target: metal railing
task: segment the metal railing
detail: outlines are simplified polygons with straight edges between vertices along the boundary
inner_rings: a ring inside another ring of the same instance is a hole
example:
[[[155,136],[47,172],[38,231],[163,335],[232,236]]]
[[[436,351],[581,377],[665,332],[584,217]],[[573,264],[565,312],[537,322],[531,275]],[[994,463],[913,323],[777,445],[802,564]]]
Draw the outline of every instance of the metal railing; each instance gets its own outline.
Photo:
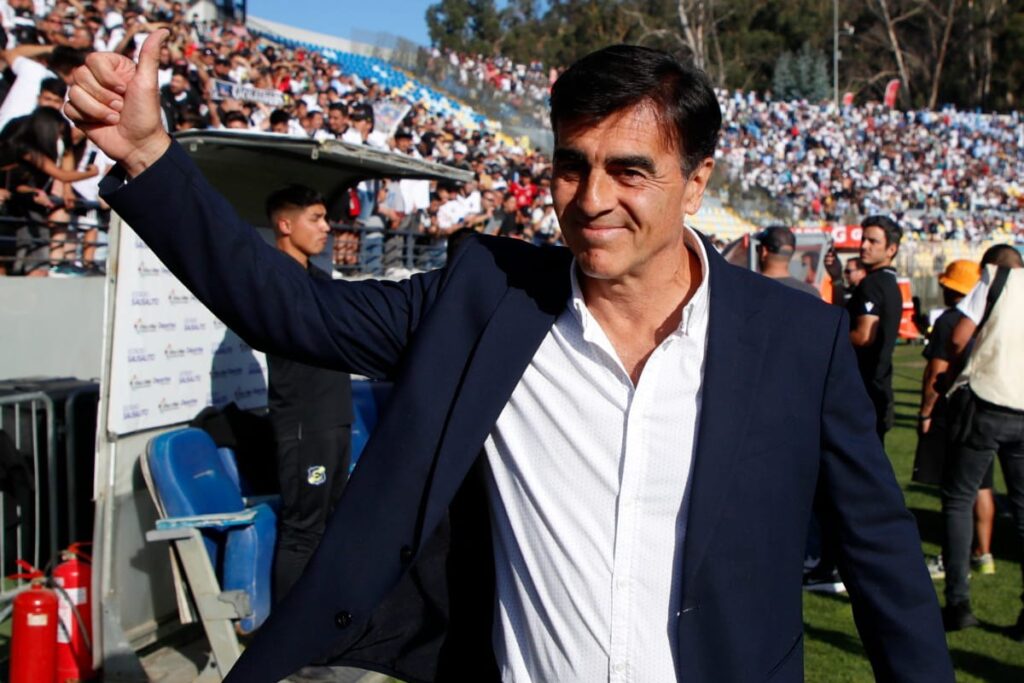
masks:
[[[107,246],[106,234],[110,223],[105,220],[88,220],[76,217],[67,221],[39,220],[23,217],[0,216],[0,268],[8,275],[26,274],[43,266],[62,266],[79,265],[86,271],[102,273],[106,258],[103,252]]]
[[[334,224],[332,228],[334,239],[332,259],[335,271],[347,276],[384,276],[397,270],[414,272],[441,268],[447,261],[447,240],[441,237],[430,236],[415,228],[389,229],[380,227]]]
[[[0,526],[3,530],[3,537],[0,543],[0,565],[6,574],[17,559],[24,559],[40,569],[45,560],[56,557],[58,536],[57,461],[57,434],[54,404],[51,398],[40,391],[0,397],[0,430],[9,435],[18,454],[24,454],[26,447],[30,447],[32,488],[31,519],[27,518],[28,511],[14,502],[14,520],[8,520],[8,494],[0,492]],[[49,542],[47,549],[43,548],[42,528],[44,488],[40,472],[45,472],[45,485]],[[5,602],[18,592],[23,582],[19,581],[14,589],[0,592],[0,603]],[[40,411],[45,412],[45,434],[40,433]],[[11,544],[14,550],[15,558],[7,556]],[[28,417],[28,425],[23,425],[24,417]]]

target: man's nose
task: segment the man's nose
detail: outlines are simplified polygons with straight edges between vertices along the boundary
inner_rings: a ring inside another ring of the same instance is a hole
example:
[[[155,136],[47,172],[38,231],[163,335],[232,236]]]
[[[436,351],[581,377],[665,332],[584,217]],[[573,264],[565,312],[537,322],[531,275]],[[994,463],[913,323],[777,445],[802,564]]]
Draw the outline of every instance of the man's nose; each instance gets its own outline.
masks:
[[[603,172],[598,170],[589,172],[582,178],[577,190],[576,203],[580,211],[587,216],[596,216],[608,211],[614,203],[614,190],[613,179]]]

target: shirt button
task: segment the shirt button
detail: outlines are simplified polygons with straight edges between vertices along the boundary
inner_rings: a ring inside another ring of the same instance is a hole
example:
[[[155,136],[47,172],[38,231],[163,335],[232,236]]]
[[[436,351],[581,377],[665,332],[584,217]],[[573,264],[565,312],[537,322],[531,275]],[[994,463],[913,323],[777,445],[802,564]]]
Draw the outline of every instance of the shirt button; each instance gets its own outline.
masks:
[[[399,555],[401,564],[404,566],[410,564],[413,558],[413,551],[411,547],[407,545],[401,547]]]
[[[626,669],[626,664],[621,662],[614,664],[612,668],[615,673],[623,673]]]
[[[345,611],[339,611],[335,616],[335,623],[337,627],[342,629],[347,627],[351,624],[352,620],[352,616],[349,612]]]

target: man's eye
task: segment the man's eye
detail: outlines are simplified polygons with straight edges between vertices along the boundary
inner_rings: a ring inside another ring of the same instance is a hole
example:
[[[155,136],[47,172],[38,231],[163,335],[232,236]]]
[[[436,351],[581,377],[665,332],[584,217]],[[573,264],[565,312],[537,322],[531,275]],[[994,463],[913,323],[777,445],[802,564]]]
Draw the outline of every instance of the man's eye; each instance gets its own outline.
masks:
[[[580,175],[580,167],[572,164],[561,164],[554,167],[554,173],[560,177],[576,177]]]
[[[640,181],[645,178],[645,174],[637,169],[627,168],[616,171],[615,173],[622,181],[631,183]]]

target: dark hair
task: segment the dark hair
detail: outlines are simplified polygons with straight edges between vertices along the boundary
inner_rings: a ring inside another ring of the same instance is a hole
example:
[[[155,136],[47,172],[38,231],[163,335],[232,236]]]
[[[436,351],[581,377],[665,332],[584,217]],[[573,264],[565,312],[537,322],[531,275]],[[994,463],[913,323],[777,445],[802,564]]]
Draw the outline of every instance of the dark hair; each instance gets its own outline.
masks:
[[[347,116],[348,114],[348,108],[346,104],[342,102],[333,102],[328,105],[328,111],[340,111]]]
[[[851,265],[857,270],[865,270],[865,267],[860,257],[852,257],[847,260],[847,265]]]
[[[271,112],[269,119],[271,126],[276,125],[279,123],[288,123],[291,117],[288,113],[280,109],[276,109]]]
[[[991,247],[986,250],[981,260],[981,266],[994,265],[1001,267],[1016,268],[1024,267],[1024,259],[1019,251],[1014,247],[1008,244],[999,244]]]
[[[66,120],[58,110],[47,107],[37,107],[30,115],[13,120],[4,128],[0,156],[3,163],[22,161],[26,155],[37,157],[46,157],[56,163],[58,155],[58,142],[65,130]]]
[[[286,208],[298,208],[302,209],[319,204],[325,205],[325,201],[322,195],[313,188],[299,184],[291,184],[271,193],[266,199],[265,210],[267,218],[273,223],[275,214]]]
[[[48,65],[53,71],[59,74],[67,74],[78,67],[84,65],[87,51],[72,48],[65,46],[56,46],[52,52],[48,60]]]
[[[349,117],[354,121],[364,120],[369,121],[371,125],[371,130],[374,126],[374,111],[372,106],[368,104],[359,104],[352,107],[349,112]]]
[[[887,216],[881,215],[872,215],[863,219],[860,226],[864,229],[871,227],[878,227],[884,232],[887,247],[891,245],[899,246],[902,235],[902,230],[896,222]]]
[[[45,91],[54,95],[62,99],[66,96],[67,90],[67,85],[61,78],[44,78],[40,84],[40,94]]]
[[[242,122],[248,127],[251,123],[244,113],[237,111],[230,111],[224,114],[223,121],[224,125],[226,126],[231,123],[238,121]]]
[[[615,45],[591,53],[570,66],[553,85],[551,93],[551,123],[557,139],[559,124],[580,125],[594,125],[615,113],[643,103],[652,104],[663,131],[680,151],[683,170],[689,174],[705,159],[714,155],[722,120],[721,110],[709,79],[704,72],[689,64],[684,64],[668,53],[644,47],[628,45]]]

